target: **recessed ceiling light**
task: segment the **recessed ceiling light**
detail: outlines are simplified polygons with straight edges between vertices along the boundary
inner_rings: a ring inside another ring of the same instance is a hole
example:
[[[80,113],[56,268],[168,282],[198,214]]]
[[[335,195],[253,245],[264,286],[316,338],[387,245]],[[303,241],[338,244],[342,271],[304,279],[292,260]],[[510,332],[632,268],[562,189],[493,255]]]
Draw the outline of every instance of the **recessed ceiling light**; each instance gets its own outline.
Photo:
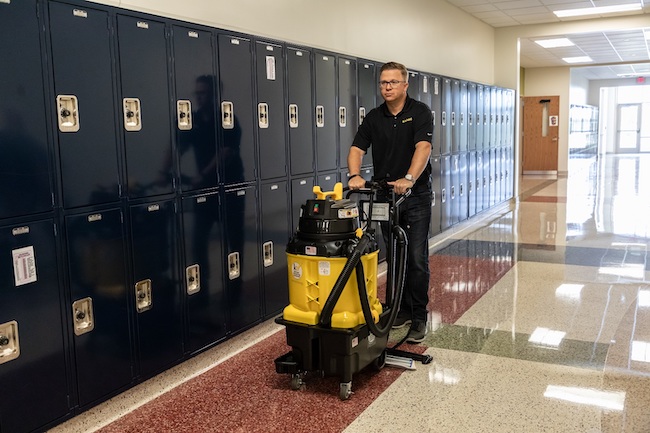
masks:
[[[620,5],[608,6],[585,8],[562,10],[554,11],[555,15],[560,18],[566,17],[570,17],[587,15],[602,14],[639,10],[643,9],[639,3],[634,4],[626,4]]]
[[[581,56],[579,57],[570,57],[562,58],[562,60],[566,62],[571,64],[576,63],[586,63],[594,61],[588,56]]]
[[[534,42],[545,48],[549,48],[566,47],[575,45],[567,38],[557,38],[555,39],[551,39],[537,40]]]

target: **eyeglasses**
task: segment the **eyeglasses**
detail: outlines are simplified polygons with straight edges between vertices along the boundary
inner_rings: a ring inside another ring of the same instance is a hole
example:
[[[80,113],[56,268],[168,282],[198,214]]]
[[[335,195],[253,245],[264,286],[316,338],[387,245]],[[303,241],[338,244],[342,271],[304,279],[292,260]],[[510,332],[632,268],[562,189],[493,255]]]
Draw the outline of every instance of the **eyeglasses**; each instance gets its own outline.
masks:
[[[390,80],[392,81],[380,81],[379,84],[380,88],[385,88],[390,85],[390,87],[395,87],[399,84],[401,83],[405,83],[407,81]]]

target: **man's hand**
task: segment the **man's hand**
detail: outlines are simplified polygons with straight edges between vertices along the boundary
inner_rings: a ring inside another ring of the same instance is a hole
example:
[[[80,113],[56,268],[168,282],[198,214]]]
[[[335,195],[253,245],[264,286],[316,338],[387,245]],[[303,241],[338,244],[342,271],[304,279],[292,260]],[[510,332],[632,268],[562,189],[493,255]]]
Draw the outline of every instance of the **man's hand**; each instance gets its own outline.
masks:
[[[387,182],[387,184],[393,186],[394,191],[395,193],[400,195],[405,194],[407,190],[411,189],[413,187],[414,183],[413,181],[410,181],[404,178],[402,178],[395,181],[389,182]]]
[[[357,176],[351,177],[348,182],[348,187],[352,190],[360,189],[365,187],[366,182],[364,178],[362,176],[358,175]]]

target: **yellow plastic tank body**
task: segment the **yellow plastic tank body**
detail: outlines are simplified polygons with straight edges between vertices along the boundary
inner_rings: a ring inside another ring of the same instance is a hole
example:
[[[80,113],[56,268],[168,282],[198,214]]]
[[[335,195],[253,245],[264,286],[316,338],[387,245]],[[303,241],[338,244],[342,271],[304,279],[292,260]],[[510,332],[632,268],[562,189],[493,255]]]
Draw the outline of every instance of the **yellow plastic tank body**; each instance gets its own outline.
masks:
[[[289,293],[289,304],[284,310],[283,315],[284,319],[309,325],[315,325],[319,322],[322,309],[326,301],[347,261],[346,257],[326,257],[302,255],[287,253],[288,265]],[[353,328],[365,322],[359,296],[355,269],[350,277],[333,311],[331,322],[332,328]],[[382,312],[382,306],[377,296],[377,285],[378,251],[361,256],[361,261],[363,266],[369,303],[375,323],[379,321],[379,316]]]

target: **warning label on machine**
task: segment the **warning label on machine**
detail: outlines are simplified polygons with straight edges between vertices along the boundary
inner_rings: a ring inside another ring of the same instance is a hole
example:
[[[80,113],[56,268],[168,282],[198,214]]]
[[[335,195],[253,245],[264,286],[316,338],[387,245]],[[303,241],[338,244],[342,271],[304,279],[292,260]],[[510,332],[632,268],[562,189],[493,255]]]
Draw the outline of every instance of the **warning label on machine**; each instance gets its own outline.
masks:
[[[34,249],[32,245],[28,247],[21,248],[12,251],[15,282],[16,287],[17,286],[23,285],[37,281],[36,267]]]

